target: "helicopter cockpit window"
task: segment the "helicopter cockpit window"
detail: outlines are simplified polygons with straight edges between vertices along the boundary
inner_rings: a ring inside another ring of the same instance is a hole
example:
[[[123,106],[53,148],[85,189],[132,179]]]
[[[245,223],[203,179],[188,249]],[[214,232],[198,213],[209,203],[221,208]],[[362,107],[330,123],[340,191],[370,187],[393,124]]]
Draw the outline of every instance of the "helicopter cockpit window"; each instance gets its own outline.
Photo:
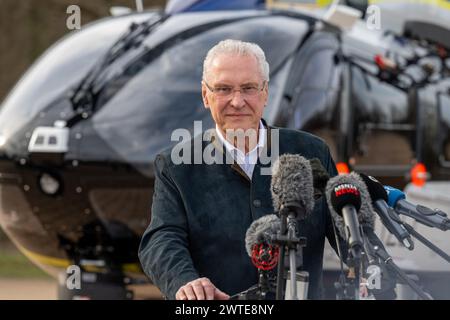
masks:
[[[438,128],[440,135],[439,157],[440,155],[446,163],[447,166],[450,166],[450,94],[445,94],[441,93],[437,95],[438,120],[439,124]]]
[[[72,87],[79,82],[114,42],[120,34],[124,33],[132,21],[136,22],[148,19],[150,15],[146,14],[139,17],[120,17],[85,26],[81,30],[67,36],[48,49],[21,80],[13,91],[5,100],[2,107],[0,121],[1,134],[7,139],[42,111],[66,93]]]
[[[201,96],[201,81],[203,60],[208,50],[221,40],[231,38],[258,43],[265,52],[271,68],[270,95],[274,96],[269,102],[276,103],[276,92],[272,92],[272,83],[277,84],[277,75],[284,67],[307,31],[307,23],[301,20],[285,17],[269,17],[249,19],[216,27],[198,34],[178,43],[166,50],[136,75],[127,81],[124,86],[119,86],[119,91],[93,116],[93,128],[108,145],[130,163],[150,163],[157,153],[179,141],[171,141],[171,135],[176,129],[185,128],[193,134],[194,121],[202,121],[203,131],[214,126],[209,111],[204,108]],[[274,107],[270,104],[266,109]]]
[[[279,117],[280,125],[285,125],[299,129],[312,129],[317,125],[331,120],[338,90],[338,70],[337,66],[334,62],[334,56],[337,49],[337,38],[331,34],[318,32],[312,35],[301,48],[295,58],[290,69],[289,79],[286,84],[283,103],[286,105]]]

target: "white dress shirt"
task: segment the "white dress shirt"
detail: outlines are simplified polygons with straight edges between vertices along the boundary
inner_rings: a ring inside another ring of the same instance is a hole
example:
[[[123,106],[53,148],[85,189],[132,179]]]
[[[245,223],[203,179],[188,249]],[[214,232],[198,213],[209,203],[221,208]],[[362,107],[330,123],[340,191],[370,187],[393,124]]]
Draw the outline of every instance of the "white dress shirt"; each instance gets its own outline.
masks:
[[[259,126],[258,142],[256,146],[252,150],[246,154],[237,148],[223,137],[223,135],[216,124],[216,129],[219,138],[224,145],[226,149],[233,157],[233,158],[246,174],[249,178],[251,180],[255,164],[257,163],[258,158],[260,150],[262,150],[264,146],[266,137],[266,130],[263,125],[261,120]]]

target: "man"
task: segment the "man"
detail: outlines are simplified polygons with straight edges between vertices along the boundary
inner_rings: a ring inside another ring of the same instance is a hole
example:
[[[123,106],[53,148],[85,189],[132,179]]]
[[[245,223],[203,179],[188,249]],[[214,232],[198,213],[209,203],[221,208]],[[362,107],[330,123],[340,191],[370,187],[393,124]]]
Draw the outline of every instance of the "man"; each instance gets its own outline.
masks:
[[[155,183],[151,222],[142,239],[139,255],[144,271],[159,288],[167,298],[184,300],[225,299],[254,285],[258,280],[257,272],[245,250],[245,233],[252,222],[260,217],[274,212],[270,190],[271,175],[262,174],[262,169],[271,166],[260,161],[261,151],[269,152],[276,143],[280,153],[299,154],[307,159],[319,158],[331,176],[337,175],[336,169],[328,148],[322,140],[307,133],[294,130],[271,128],[261,119],[268,97],[269,67],[263,51],[255,44],[232,40],[226,40],[219,43],[208,52],[204,62],[202,93],[205,108],[209,109],[216,124],[212,139],[217,152],[232,156],[233,163],[195,164],[174,164],[172,150],[167,150],[159,155],[155,162]],[[322,267],[324,240],[326,236],[332,246],[336,248],[334,231],[325,198],[316,201],[314,212],[307,218],[299,223],[299,234],[307,238],[307,244],[303,252],[303,268],[310,273],[309,299],[321,298]],[[202,153],[206,146],[202,138],[197,137],[190,141],[194,154]],[[254,132],[257,139],[237,139],[233,132]],[[279,141],[273,141],[270,132],[278,130]],[[203,148],[199,151],[194,149],[199,139]]]

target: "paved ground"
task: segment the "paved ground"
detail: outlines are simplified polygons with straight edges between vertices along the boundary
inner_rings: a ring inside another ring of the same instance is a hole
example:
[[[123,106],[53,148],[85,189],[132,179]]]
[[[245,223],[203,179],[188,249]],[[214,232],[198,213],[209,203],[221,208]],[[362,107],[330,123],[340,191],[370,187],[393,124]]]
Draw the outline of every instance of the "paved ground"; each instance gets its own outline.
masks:
[[[55,300],[57,293],[56,281],[52,280],[34,279],[10,279],[0,278],[0,300]]]
[[[41,271],[26,258],[8,241],[0,233],[0,300],[57,300],[57,281]],[[133,291],[135,299],[163,299],[160,292],[154,285],[132,285],[127,288]]]
[[[12,279],[0,278],[0,300],[57,300],[57,283],[55,280],[37,279]],[[144,286],[130,286],[130,289],[134,291],[136,299],[162,299],[161,295],[159,291],[156,287],[149,285]]]

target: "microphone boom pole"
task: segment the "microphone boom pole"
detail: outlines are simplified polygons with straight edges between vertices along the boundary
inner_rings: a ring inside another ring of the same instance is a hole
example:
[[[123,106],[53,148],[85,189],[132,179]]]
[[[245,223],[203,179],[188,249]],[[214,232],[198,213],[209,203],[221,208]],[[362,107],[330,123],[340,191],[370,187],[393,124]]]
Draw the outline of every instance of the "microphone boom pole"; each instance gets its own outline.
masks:
[[[440,256],[445,260],[450,263],[450,256],[447,254],[442,250],[432,243],[418,232],[410,225],[406,223],[403,223],[403,224],[410,234],[434,252]]]
[[[278,264],[277,275],[276,296],[276,300],[282,300],[283,291],[284,283],[283,281],[284,277],[284,272],[285,250],[285,246],[280,243],[282,236],[286,233],[287,227],[287,220],[285,215],[281,215],[281,213],[280,212],[281,220],[281,226],[279,234],[277,236],[276,240],[280,246],[279,260]]]
[[[371,248],[371,251],[377,255],[385,264],[390,266],[394,270],[398,277],[399,277],[409,285],[411,289],[417,293],[422,299],[427,300],[433,300],[433,298],[427,294],[412,280],[394,263],[392,257],[382,248],[376,245],[372,245],[370,241],[366,241]]]

